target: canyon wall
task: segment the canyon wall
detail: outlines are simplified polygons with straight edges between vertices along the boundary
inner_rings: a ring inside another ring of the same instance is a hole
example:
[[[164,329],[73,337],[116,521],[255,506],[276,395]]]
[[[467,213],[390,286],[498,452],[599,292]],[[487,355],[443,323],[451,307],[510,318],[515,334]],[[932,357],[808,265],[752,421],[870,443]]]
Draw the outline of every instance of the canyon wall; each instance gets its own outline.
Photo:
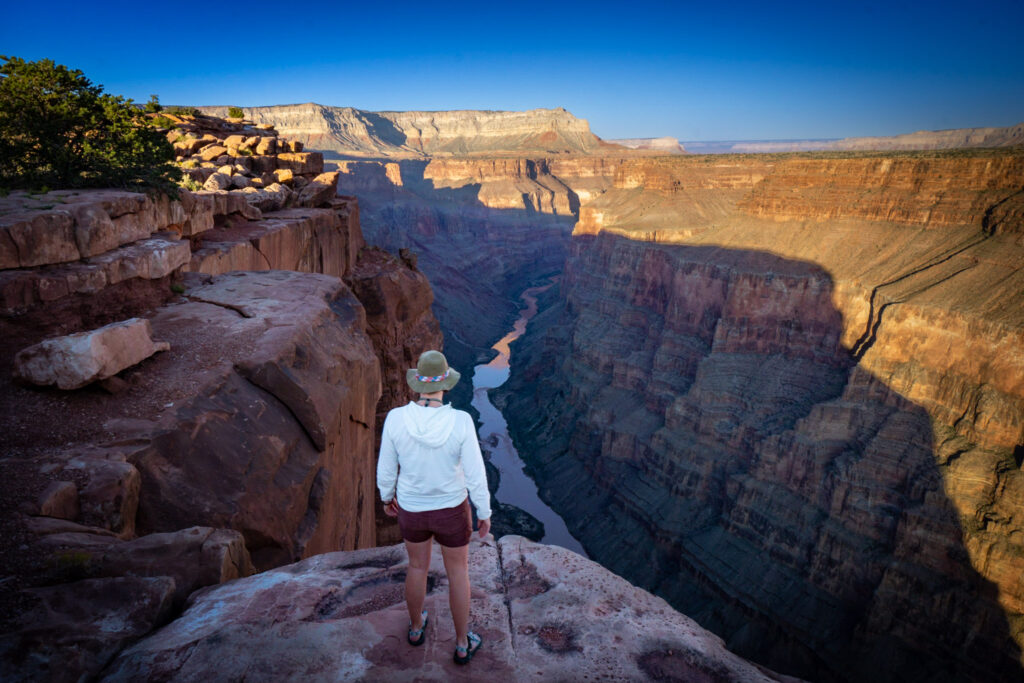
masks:
[[[347,107],[334,107],[311,103],[303,104],[242,108],[246,118],[258,124],[272,124],[284,134],[302,142],[308,147],[325,152],[331,158],[364,157],[422,158],[461,155],[590,153],[607,149],[623,151],[621,147],[604,143],[590,131],[588,121],[577,118],[563,108],[516,111],[481,111],[467,110],[424,112],[373,112]],[[218,116],[227,116],[226,107],[200,107],[204,112]]]
[[[174,198],[109,190],[11,194],[0,201],[0,466],[5,484],[0,506],[0,570],[5,578],[0,587],[0,669],[5,680],[73,680],[95,676],[123,646],[175,617],[193,590],[329,551],[370,547],[377,543],[375,465],[381,413],[409,399],[403,376],[423,348],[443,345],[431,308],[432,292],[424,274],[397,258],[364,243],[355,198],[335,196],[336,188],[311,170],[312,179],[279,194],[292,208],[268,207],[263,191],[182,191]]]
[[[774,159],[766,157],[626,160],[615,169],[614,188],[581,207],[557,304],[534,318],[531,335],[515,345],[512,377],[501,398],[514,437],[546,500],[561,513],[593,559],[658,594],[725,638],[730,647],[775,669],[817,680],[1009,680],[1020,675],[1024,625],[1024,474],[1021,470],[1024,439],[1024,156],[1016,152],[977,154]]]
[[[489,358],[485,350],[504,334],[517,312],[516,295],[526,287],[562,270],[570,232],[582,202],[591,200],[610,188],[621,158],[570,156],[546,158],[434,159],[427,161],[337,161],[340,191],[359,196],[363,229],[368,239],[397,254],[406,248],[440,295],[432,308],[446,331],[446,351],[452,364],[461,370]],[[468,382],[454,390],[455,400],[469,404]]]

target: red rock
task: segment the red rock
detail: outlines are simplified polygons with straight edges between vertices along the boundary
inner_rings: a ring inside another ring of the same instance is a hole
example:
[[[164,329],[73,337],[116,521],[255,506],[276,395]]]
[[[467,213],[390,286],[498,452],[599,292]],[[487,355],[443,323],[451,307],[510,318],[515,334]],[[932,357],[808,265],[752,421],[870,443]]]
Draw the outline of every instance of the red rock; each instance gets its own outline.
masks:
[[[79,507],[78,502],[78,492],[74,483],[69,481],[53,481],[42,493],[39,498],[39,514],[44,516],[72,520],[78,516]]]
[[[65,467],[67,471],[83,473],[87,479],[79,495],[82,521],[86,524],[107,529],[128,538],[134,535],[141,481],[138,470],[124,459],[124,454],[111,453],[106,456],[86,455],[71,459]]]
[[[507,681],[642,680],[672,676],[672,680],[759,681],[796,681],[751,664],[728,651],[720,640],[658,599],[569,551],[508,536],[496,543],[471,541],[472,626],[483,638],[483,646],[467,668],[452,663],[454,639],[439,551],[435,550],[430,568],[426,604],[431,616],[425,646],[413,649],[403,642],[408,618],[403,597],[406,558],[402,546],[316,556],[299,563],[194,593],[180,619],[122,652],[105,673],[104,681],[179,679],[237,678],[252,670],[254,656],[266,680],[407,680],[468,681],[488,677]]]
[[[168,577],[147,578],[120,577],[81,580],[73,583],[27,591],[36,604],[20,616],[0,639],[0,676],[6,681],[32,681],[73,682],[97,676],[115,654],[126,645],[161,625],[171,616],[175,581]]]

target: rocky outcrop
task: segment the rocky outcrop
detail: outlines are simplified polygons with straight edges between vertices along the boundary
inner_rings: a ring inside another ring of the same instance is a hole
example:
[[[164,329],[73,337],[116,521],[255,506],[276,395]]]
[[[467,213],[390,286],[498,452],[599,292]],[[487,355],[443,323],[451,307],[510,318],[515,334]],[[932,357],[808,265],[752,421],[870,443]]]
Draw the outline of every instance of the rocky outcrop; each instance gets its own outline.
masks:
[[[442,345],[426,279],[406,262],[365,249],[355,198],[335,198],[334,174],[308,182],[307,202],[326,206],[261,212],[240,192],[182,192],[177,202],[124,193],[83,193],[73,199],[95,226],[114,221],[139,227],[136,240],[70,264],[46,244],[38,251],[54,262],[0,271],[0,376],[0,433],[4,434],[4,457],[0,462],[6,495],[0,499],[0,617],[5,681],[93,677],[122,646],[165,622],[194,589],[322,552],[375,544],[375,414],[394,406],[380,403],[382,363],[403,363],[417,340],[436,348]],[[11,381],[16,352],[57,335],[77,334],[133,316],[171,349],[132,364],[97,362],[103,381],[67,391],[31,387]],[[63,209],[11,193],[30,224],[60,225]],[[369,323],[362,303],[341,278],[357,283],[373,310]],[[69,604],[80,594],[84,610]],[[107,597],[90,603],[91,591]],[[29,663],[20,652],[36,651]]]
[[[289,137],[303,142],[307,148],[325,151],[333,158],[356,157],[414,158],[486,154],[559,153],[596,153],[608,148],[621,152],[623,148],[607,145],[590,132],[588,123],[561,108],[511,111],[372,112],[346,107],[334,107],[308,103],[292,105],[243,108],[246,118],[260,124],[269,124]],[[204,112],[217,116],[226,115],[227,107],[201,107]]]
[[[739,652],[775,668],[820,680],[995,680],[1020,676],[1022,632],[1021,461],[1024,428],[1022,260],[1017,203],[1024,180],[1022,157],[1014,153],[980,153],[966,156],[688,160],[627,161],[618,168],[614,189],[582,207],[562,285],[562,304],[536,316],[532,336],[514,350],[518,358],[504,399],[512,433],[545,498],[565,519],[594,559],[655,592],[721,635]]]
[[[571,552],[509,536],[497,541],[473,541],[470,551],[473,626],[485,644],[467,668],[451,663],[454,639],[439,553],[435,552],[428,576],[427,608],[431,616],[425,648],[411,648],[403,641],[408,617],[401,591],[408,561],[401,545],[351,553],[327,554],[194,594],[184,614],[172,624],[122,652],[103,673],[101,681],[158,680],[193,680],[206,677],[325,681],[341,678],[383,681],[417,680],[438,681],[478,680],[482,673],[511,681],[585,680],[589,678],[619,681],[793,681],[742,660],[725,649],[720,640],[654,597]]]

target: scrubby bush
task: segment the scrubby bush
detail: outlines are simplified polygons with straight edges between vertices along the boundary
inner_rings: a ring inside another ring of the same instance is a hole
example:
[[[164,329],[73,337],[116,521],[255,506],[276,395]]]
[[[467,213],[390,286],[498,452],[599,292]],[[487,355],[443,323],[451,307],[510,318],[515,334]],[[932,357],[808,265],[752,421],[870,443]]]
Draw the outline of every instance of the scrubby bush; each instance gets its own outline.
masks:
[[[244,113],[242,109],[238,107],[230,107],[228,111],[228,118],[244,118]]]
[[[173,148],[164,135],[147,123],[145,113],[128,99],[104,93],[102,87],[91,83],[81,72],[47,60],[28,62],[16,57],[0,56],[0,167],[0,187],[37,189],[43,186],[58,188],[99,187],[151,188],[172,192],[179,172],[171,162],[174,158]]]
[[[150,96],[150,99],[145,106],[144,109],[147,113],[158,113],[162,111],[162,107],[159,102],[159,99],[157,95],[154,94]]]

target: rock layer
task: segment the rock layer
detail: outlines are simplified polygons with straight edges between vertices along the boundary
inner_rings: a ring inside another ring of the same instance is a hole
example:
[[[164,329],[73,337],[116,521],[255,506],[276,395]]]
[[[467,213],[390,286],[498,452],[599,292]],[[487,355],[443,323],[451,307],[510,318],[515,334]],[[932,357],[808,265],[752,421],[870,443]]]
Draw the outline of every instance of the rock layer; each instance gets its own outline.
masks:
[[[720,640],[659,600],[571,552],[509,536],[498,541],[472,542],[470,552],[473,626],[485,643],[468,667],[453,665],[454,634],[444,589],[447,583],[437,551],[429,568],[426,606],[430,614],[426,646],[412,649],[403,641],[408,617],[401,591],[408,561],[401,545],[351,553],[330,553],[195,594],[179,620],[123,652],[104,673],[102,681],[154,680],[191,681],[216,676],[260,681],[360,679],[382,681],[422,680],[426,681],[477,680],[484,675],[511,681],[559,681],[597,679],[616,681],[793,681],[750,664],[724,649]]]
[[[721,635],[740,652],[776,668],[823,680],[988,680],[1017,676],[1021,668],[1024,518],[1018,505],[1024,425],[1024,310],[1019,306],[1024,276],[1016,210],[1024,173],[1020,154],[980,153],[973,156],[894,157],[627,161],[618,168],[614,189],[582,207],[562,287],[563,302],[533,320],[545,332],[520,346],[506,398],[510,427],[548,502],[563,514],[592,557],[659,594]]]

